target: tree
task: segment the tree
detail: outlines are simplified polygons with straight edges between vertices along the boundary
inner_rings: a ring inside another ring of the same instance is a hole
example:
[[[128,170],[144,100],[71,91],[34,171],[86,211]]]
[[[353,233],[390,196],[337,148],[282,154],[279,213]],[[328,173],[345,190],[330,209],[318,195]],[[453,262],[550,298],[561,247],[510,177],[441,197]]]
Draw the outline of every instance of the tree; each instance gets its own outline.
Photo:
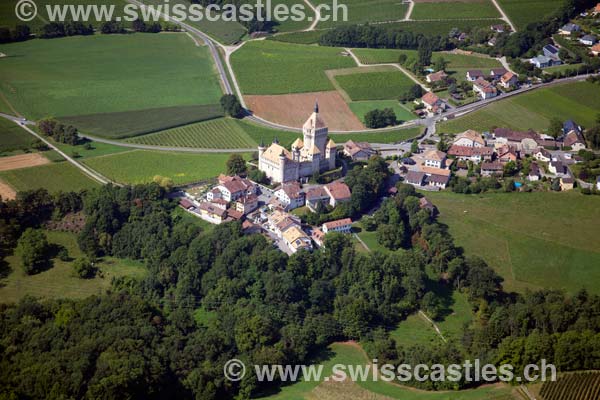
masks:
[[[386,108],[382,110],[376,109],[368,112],[365,116],[365,124],[368,128],[375,129],[396,125],[398,122],[397,117],[394,111],[390,108]]]
[[[93,263],[87,258],[78,258],[73,264],[73,268],[74,272],[78,277],[82,279],[86,279],[93,278],[96,273],[96,269]]]
[[[243,157],[239,154],[231,154],[228,159],[226,164],[227,168],[227,175],[238,175],[245,174],[247,170],[246,162]]]
[[[225,114],[234,118],[240,118],[244,116],[244,111],[239,101],[235,95],[231,94],[227,94],[222,96],[220,102],[220,103]]]
[[[16,251],[17,256],[20,257],[23,269],[28,276],[39,272],[45,268],[49,263],[48,255],[49,247],[46,235],[41,230],[37,230],[29,227],[20,237],[17,244]]]
[[[514,176],[518,171],[518,167],[515,161],[510,161],[504,165],[503,170],[504,176],[509,177]]]
[[[442,57],[438,57],[435,62],[434,69],[437,71],[445,71],[448,64],[448,62]]]
[[[430,65],[433,52],[432,51],[431,45],[428,38],[422,38],[419,44],[418,49],[418,65],[422,67]]]
[[[552,118],[550,121],[550,126],[548,131],[551,136],[555,138],[557,138],[562,134],[563,128],[563,124],[561,120],[557,118]]]
[[[411,153],[415,154],[419,152],[419,144],[417,140],[414,140],[411,144]]]

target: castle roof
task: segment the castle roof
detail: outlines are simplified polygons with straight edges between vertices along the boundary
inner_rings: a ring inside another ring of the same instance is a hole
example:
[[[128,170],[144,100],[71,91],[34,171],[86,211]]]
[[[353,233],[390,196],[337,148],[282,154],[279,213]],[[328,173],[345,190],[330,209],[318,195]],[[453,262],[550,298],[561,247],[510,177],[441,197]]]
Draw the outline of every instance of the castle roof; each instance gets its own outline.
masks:
[[[300,149],[303,148],[304,144],[302,140],[303,139],[297,138],[292,144],[291,148],[296,148]]]
[[[336,148],[337,146],[333,140],[331,139],[330,138],[327,144],[327,148]]]
[[[317,111],[313,112],[306,122],[305,123],[303,127],[305,129],[319,129],[326,128],[326,125],[319,115],[318,110],[317,108]]]
[[[279,163],[279,157],[283,154],[287,158],[292,159],[291,153],[283,147],[277,143],[273,143],[266,149],[262,155],[262,157],[274,163]]]

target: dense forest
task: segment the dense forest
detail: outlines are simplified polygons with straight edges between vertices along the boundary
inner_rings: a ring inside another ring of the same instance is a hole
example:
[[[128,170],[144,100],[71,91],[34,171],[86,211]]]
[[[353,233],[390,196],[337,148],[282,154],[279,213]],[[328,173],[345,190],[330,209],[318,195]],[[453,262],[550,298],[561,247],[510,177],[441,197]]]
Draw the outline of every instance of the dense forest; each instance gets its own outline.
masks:
[[[429,211],[419,207],[419,196],[411,186],[399,184],[397,194],[387,199],[367,224],[390,253],[358,253],[347,235],[328,234],[324,248],[313,253],[301,252],[289,257],[275,248],[262,235],[242,235],[240,223],[227,223],[205,233],[195,224],[174,214],[176,204],[158,184],[130,187],[105,186],[88,192],[50,195],[44,190],[19,193],[16,200],[0,203],[0,256],[9,254],[45,222],[75,212],[85,213],[85,225],[79,234],[78,244],[91,260],[105,255],[142,260],[150,271],[145,279],[118,278],[109,293],[80,300],[38,300],[28,297],[16,304],[0,306],[0,398],[188,398],[211,399],[246,398],[270,389],[249,375],[237,384],[224,379],[222,369],[226,360],[235,357],[251,364],[308,364],[313,356],[335,340],[360,339],[371,356],[394,363],[453,363],[470,356],[494,363],[514,362],[517,366],[544,358],[556,362],[561,370],[600,369],[600,298],[582,292],[573,297],[552,290],[520,295],[504,293],[500,277],[479,258],[464,257],[446,230]],[[476,321],[465,329],[462,339],[442,346],[398,347],[387,331],[416,310],[425,309],[434,316],[441,302],[430,288],[435,284],[466,293],[476,314]],[[357,214],[377,198],[386,174],[376,174],[377,160],[363,171],[352,171],[349,181],[355,198],[347,212]],[[467,387],[471,383],[463,382],[447,387],[438,382],[412,382],[415,386],[438,389]],[[197,309],[214,317],[194,319]]]

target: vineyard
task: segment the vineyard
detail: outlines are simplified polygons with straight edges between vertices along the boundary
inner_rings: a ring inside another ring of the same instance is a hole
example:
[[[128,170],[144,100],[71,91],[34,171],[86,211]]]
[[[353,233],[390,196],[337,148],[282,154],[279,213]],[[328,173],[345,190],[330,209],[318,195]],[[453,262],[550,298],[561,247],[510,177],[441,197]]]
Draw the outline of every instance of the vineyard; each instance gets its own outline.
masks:
[[[540,394],[544,400],[596,400],[600,398],[600,372],[580,372],[564,375],[558,378],[556,382],[545,382],[541,389]]]
[[[222,118],[220,119],[202,122],[171,129],[156,133],[150,134],[128,139],[126,142],[147,145],[195,148],[233,149],[238,148],[246,149],[256,147],[257,143],[248,135],[236,121]]]

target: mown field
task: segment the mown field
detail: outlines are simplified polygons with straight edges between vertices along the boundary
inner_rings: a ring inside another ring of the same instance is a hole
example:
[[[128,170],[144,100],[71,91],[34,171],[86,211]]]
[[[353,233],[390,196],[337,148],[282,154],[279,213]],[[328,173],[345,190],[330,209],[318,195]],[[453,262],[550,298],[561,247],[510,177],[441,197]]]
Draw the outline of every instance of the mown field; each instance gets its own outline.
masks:
[[[407,56],[407,63],[409,63],[417,58],[417,51],[415,50],[380,49],[356,48],[352,51],[359,59],[364,64],[393,63],[398,63],[400,55],[403,54]]]
[[[181,106],[110,113],[103,113],[87,115],[60,117],[60,121],[77,127],[81,131],[87,134],[112,139],[121,139],[158,131],[193,123],[223,117],[221,105],[212,105]]]
[[[341,87],[350,97],[353,101],[370,100],[388,100],[397,99],[411,88],[415,83],[401,71],[387,71],[385,72],[378,72],[360,73],[348,75],[336,75],[335,79]]]
[[[447,68],[449,70],[467,68],[475,69],[501,67],[501,64],[495,59],[484,56],[455,54],[446,52],[434,52],[432,56],[433,63],[442,57],[448,63]],[[354,54],[359,58],[362,63],[366,64],[389,63],[398,63],[400,55],[403,54],[407,56],[407,64],[410,64],[416,60],[417,54],[416,50],[377,49],[358,49],[353,49]]]
[[[232,63],[243,93],[258,95],[300,93],[333,90],[333,85],[325,74],[325,70],[355,67],[355,63],[352,58],[342,56],[339,48],[308,46],[271,41],[255,41],[248,43],[232,55]]]
[[[501,16],[490,0],[472,0],[470,1],[453,1],[431,2],[416,2],[414,9],[411,15],[411,19],[416,20],[447,19],[485,18],[498,18]]]
[[[175,184],[186,184],[213,178],[226,171],[226,164],[229,154],[223,153],[195,154],[171,152],[165,152],[138,150],[116,154],[85,159],[82,162],[112,180],[126,184],[150,183],[156,175],[171,178]]]
[[[128,142],[149,145],[155,145],[181,147],[196,148],[219,148],[223,149],[246,148],[255,148],[257,144],[243,129],[235,120],[223,118],[180,127],[152,134],[137,137],[127,140]]]
[[[467,390],[455,392],[431,392],[413,389],[408,387],[371,379],[366,382],[336,382],[332,380],[328,382],[306,382],[302,381],[291,385],[285,386],[278,393],[259,398],[271,400],[336,400],[340,399],[377,400],[387,400],[391,399],[406,400],[506,400],[516,399],[511,395],[512,389],[506,385],[493,385],[471,390]],[[345,343],[334,343],[327,350],[315,357],[314,363],[323,364],[322,377],[329,377],[333,375],[333,366],[337,364],[348,366],[366,366],[369,361],[359,344],[352,342]]]
[[[561,5],[565,3],[565,0],[497,0],[501,7],[508,16],[511,21],[516,25],[517,29],[523,29],[530,23],[540,21],[546,16],[557,10]]]
[[[0,179],[7,183],[17,191],[32,190],[32,189],[45,188],[51,193],[83,190],[97,187],[99,184],[89,178],[73,165],[67,162],[56,162],[46,165],[0,172]]]
[[[31,144],[33,143],[35,138],[13,122],[3,118],[0,118],[0,156],[9,154],[15,152],[23,151],[31,148]]]
[[[580,82],[539,89],[533,92],[496,102],[491,105],[460,118],[442,123],[439,127],[440,132],[451,133],[463,132],[468,129],[483,131],[489,130],[495,127],[507,127],[517,130],[526,130],[530,128],[535,130],[542,131],[548,129],[551,119],[555,117],[565,120],[573,119],[583,126],[592,126],[600,109],[600,98],[599,94],[600,86],[585,82]]]
[[[290,43],[301,44],[313,44],[318,43],[321,36],[326,30],[315,30],[313,31],[306,31],[286,33],[271,36],[266,40],[271,40]]]
[[[463,20],[459,19],[449,20],[441,16],[442,20],[430,21],[409,21],[387,24],[383,26],[393,29],[401,29],[405,31],[409,31],[415,34],[434,35],[446,36],[454,28],[461,30],[468,30],[474,28],[488,27],[492,25],[505,24],[505,22],[501,19],[471,19]]]
[[[194,105],[217,104],[222,93],[209,51],[206,47],[196,47],[188,35],[177,33],[156,34],[102,35],[45,40],[31,40],[26,42],[0,45],[0,52],[7,54],[0,64],[0,90],[14,108],[30,119],[38,119],[48,116],[74,116]],[[155,110],[166,120],[170,118],[168,110],[163,112]],[[136,121],[143,124],[144,118]]]
[[[361,101],[348,103],[350,108],[358,117],[363,122],[366,114],[370,111],[376,109],[380,109],[389,108],[393,109],[398,119],[402,121],[406,121],[410,120],[415,119],[415,115],[406,108],[401,105],[397,100],[382,100],[378,101]]]
[[[340,145],[349,140],[358,141],[367,141],[373,143],[395,143],[410,139],[420,135],[422,131],[422,127],[417,127],[413,128],[405,128],[381,132],[370,132],[346,134],[330,134],[329,136],[336,144]]]
[[[343,2],[338,2],[338,4],[344,4],[348,7],[347,21],[343,21],[343,14],[338,13],[338,21],[333,21],[333,17],[328,21],[320,21],[317,26],[317,29],[328,28],[345,24],[349,24],[381,22],[385,22],[402,20],[405,16],[408,9],[408,5],[396,0],[346,0]],[[330,1],[312,1],[313,4],[327,4],[331,6],[334,2]],[[332,14],[325,10],[321,13],[325,16],[325,14]]]
[[[507,290],[522,291],[526,288],[548,288],[563,289],[572,293],[584,287],[591,292],[600,293],[600,287],[595,283],[600,281],[600,271],[597,267],[600,263],[600,226],[593,222],[600,220],[600,199],[596,196],[584,196],[576,191],[563,193],[551,192],[512,194],[489,194],[477,196],[455,194],[450,192],[428,193],[428,198],[440,209],[440,221],[448,225],[457,245],[463,247],[468,255],[478,255],[487,261],[505,280],[504,285]]]
[[[142,278],[148,270],[139,262],[105,257],[100,259],[96,264],[100,272],[94,279],[80,279],[73,274],[73,260],[84,256],[77,244],[76,234],[67,232],[45,231],[49,244],[67,249],[70,261],[63,261],[56,257],[52,259],[52,267],[38,274],[29,276],[23,273],[18,256],[9,256],[5,259],[8,264],[5,268],[6,274],[0,278],[0,303],[16,302],[27,295],[44,298],[82,298],[103,293],[111,287],[111,280],[116,277],[129,276],[136,278]]]

